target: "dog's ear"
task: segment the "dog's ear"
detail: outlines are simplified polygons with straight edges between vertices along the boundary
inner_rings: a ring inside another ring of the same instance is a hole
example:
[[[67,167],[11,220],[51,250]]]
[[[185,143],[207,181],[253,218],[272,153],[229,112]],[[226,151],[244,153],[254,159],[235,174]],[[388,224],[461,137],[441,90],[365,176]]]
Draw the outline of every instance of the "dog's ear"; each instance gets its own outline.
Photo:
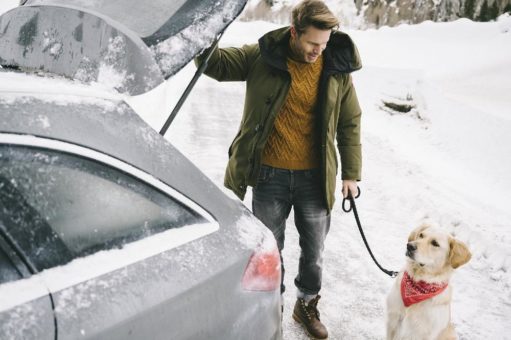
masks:
[[[409,242],[416,240],[419,234],[423,231],[429,227],[431,227],[427,224],[422,224],[411,232],[409,236],[408,241]]]
[[[468,248],[464,243],[453,238],[450,238],[450,248],[449,259],[451,266],[455,269],[466,263],[470,260],[472,255]]]

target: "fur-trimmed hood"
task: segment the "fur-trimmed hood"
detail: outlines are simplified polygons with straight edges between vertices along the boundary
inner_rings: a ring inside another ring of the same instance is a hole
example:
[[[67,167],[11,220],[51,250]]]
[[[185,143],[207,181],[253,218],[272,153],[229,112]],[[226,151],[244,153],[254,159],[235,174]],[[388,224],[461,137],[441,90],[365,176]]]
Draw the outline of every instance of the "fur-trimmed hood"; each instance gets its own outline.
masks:
[[[345,73],[350,73],[354,71],[359,70],[362,66],[358,51],[352,39],[346,34],[340,31],[333,31],[326,48],[323,52],[324,60],[324,72],[328,74]],[[263,59],[269,64],[281,70],[287,70],[287,61],[289,40],[291,35],[289,26],[266,33],[259,40],[259,46]]]

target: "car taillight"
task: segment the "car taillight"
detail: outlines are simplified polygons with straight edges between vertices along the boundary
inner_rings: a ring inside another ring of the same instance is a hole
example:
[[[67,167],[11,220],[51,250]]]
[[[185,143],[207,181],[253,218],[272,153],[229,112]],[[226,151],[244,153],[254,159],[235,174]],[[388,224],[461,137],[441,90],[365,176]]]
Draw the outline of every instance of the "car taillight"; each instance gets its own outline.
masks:
[[[270,250],[258,248],[252,255],[245,271],[242,281],[242,286],[245,290],[254,291],[269,291],[274,290],[280,287],[281,279],[281,265],[279,252],[276,246]]]

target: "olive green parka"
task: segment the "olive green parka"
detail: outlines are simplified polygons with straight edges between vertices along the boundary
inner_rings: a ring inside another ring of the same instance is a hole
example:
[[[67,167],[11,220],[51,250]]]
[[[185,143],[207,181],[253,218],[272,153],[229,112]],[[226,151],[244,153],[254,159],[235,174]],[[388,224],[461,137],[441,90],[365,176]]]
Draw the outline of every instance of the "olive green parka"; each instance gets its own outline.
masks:
[[[291,83],[291,77],[287,69],[287,62],[290,33],[289,26],[268,33],[259,39],[258,44],[246,45],[240,48],[215,48],[205,70],[205,74],[219,81],[246,81],[246,95],[243,115],[239,130],[229,149],[229,159],[225,175],[224,184],[243,200],[248,186],[255,186],[260,169],[262,152],[274,125],[275,119],[286,99]],[[342,179],[361,180],[361,155],[360,132],[361,111],[351,77],[350,73],[362,67],[357,49],[349,36],[339,31],[334,31],[323,53],[324,64],[321,76],[318,98],[317,113],[320,120],[319,124],[321,143],[321,166],[325,199],[325,204],[330,212],[335,200],[336,177],[338,169],[338,162],[335,147],[336,139],[341,160]],[[196,65],[200,64],[207,53],[196,58]]]

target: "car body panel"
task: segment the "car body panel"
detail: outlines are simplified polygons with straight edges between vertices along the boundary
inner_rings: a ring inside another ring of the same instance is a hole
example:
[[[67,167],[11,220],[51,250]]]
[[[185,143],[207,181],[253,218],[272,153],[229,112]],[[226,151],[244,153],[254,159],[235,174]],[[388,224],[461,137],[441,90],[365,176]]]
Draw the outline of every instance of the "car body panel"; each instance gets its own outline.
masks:
[[[2,339],[26,339],[55,340],[55,330],[54,315],[50,299],[48,295],[29,301],[25,301],[23,304],[12,301],[17,304],[10,309],[4,310],[0,310],[0,333]],[[23,293],[20,293],[20,287],[17,285],[10,297],[21,295],[20,298],[24,298]],[[0,294],[7,294],[7,289],[0,285]],[[0,307],[3,303],[2,298],[0,298]],[[18,282],[13,283],[18,284]]]
[[[247,312],[258,310],[257,305],[265,302],[270,308],[279,297],[275,294],[242,292],[239,282],[246,265],[245,261],[232,261],[240,258],[238,249],[231,248],[232,243],[225,239],[225,234],[201,239],[194,241],[186,247],[172,249],[155,256],[53,293],[59,328],[59,336],[65,339],[80,338],[92,339],[99,338],[109,339],[144,338],[149,335],[153,339],[235,339],[246,338],[247,329],[236,329],[236,324],[246,326]],[[266,331],[278,329],[278,310],[273,309],[274,315],[253,316],[254,324]],[[75,261],[67,266],[66,271],[72,272],[97,261],[94,257],[105,257],[98,254]],[[252,339],[269,339],[260,333],[255,333]],[[53,281],[49,273],[44,276],[50,286]],[[131,247],[120,250],[112,250],[120,253],[130,251]],[[219,261],[218,256],[220,252],[226,261]],[[211,247],[211,242],[216,242],[216,247]],[[245,307],[253,304],[253,308]],[[197,253],[197,248],[203,252]]]

